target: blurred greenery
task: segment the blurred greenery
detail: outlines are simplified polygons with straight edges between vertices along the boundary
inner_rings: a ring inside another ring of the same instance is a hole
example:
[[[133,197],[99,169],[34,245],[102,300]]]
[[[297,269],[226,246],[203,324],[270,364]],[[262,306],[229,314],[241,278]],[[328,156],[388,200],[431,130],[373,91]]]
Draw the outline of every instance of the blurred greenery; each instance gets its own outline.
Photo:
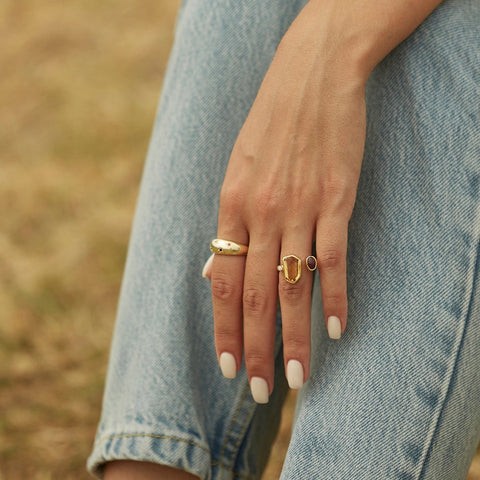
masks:
[[[3,0],[0,4],[0,72],[0,149],[2,173],[0,183],[0,480],[90,479],[84,467],[92,443],[99,415],[108,351],[131,223],[144,159],[172,37],[179,0],[102,0],[47,1]],[[294,399],[290,397],[281,431],[264,480],[277,479],[288,440]]]

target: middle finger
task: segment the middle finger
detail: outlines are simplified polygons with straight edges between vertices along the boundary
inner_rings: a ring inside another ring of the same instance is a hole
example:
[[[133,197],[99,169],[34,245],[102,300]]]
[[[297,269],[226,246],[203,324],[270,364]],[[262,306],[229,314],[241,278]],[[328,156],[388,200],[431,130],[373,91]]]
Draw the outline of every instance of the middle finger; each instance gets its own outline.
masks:
[[[274,367],[275,320],[277,305],[277,295],[278,281],[275,266],[278,260],[279,242],[272,237],[251,235],[245,269],[243,301],[245,362],[253,398],[258,403],[267,403],[273,389]]]
[[[306,237],[304,243],[297,238],[286,237],[282,242],[282,265],[285,269],[279,272],[278,285],[282,317],[282,324],[285,370],[290,388],[297,389],[301,388],[304,382],[309,377],[311,321],[311,294],[313,275],[316,269],[316,260],[310,259],[307,268],[307,259],[311,254],[312,242],[310,237]],[[300,277],[294,284],[286,280],[285,268],[288,272],[290,281],[294,280],[297,270]]]

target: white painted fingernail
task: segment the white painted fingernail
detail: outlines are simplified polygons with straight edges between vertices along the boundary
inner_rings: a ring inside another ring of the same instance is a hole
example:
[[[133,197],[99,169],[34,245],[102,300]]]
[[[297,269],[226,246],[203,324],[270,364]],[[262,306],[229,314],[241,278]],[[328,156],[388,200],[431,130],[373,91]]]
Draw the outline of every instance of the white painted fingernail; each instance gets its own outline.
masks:
[[[252,377],[250,382],[250,386],[253,398],[256,402],[260,404],[264,404],[268,403],[269,399],[269,395],[268,386],[267,382],[262,378],[258,377]]]
[[[232,379],[236,377],[237,371],[235,358],[232,354],[227,352],[223,352],[220,356],[220,367],[223,375],[227,378]]]
[[[202,271],[202,277],[205,278],[209,278],[212,264],[213,259],[215,254],[212,254],[208,259],[205,264]]]
[[[304,372],[302,364],[297,360],[289,360],[287,367],[287,378],[290,389],[300,389],[303,385]]]
[[[339,318],[335,316],[329,316],[327,322],[327,327],[328,333],[330,338],[335,339],[340,339],[341,337],[341,323]]]

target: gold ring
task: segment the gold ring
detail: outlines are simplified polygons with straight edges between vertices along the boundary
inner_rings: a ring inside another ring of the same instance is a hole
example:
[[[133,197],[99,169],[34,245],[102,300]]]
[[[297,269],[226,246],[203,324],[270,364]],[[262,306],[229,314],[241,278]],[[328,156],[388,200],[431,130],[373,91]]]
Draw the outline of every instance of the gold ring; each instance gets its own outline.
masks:
[[[287,255],[282,258],[282,263],[276,267],[279,272],[284,271],[285,280],[290,283],[294,284],[300,279],[301,275],[301,266],[302,264],[301,259],[294,255]],[[310,255],[305,259],[305,263],[306,267],[309,271],[315,271],[317,267],[317,260],[314,256]]]
[[[317,260],[315,256],[310,255],[310,256],[307,257],[305,261],[307,269],[310,271],[315,271],[317,268]]]
[[[230,241],[216,238],[211,241],[210,245],[210,249],[214,254],[225,255],[240,255],[242,256],[247,255],[248,250],[248,246]]]

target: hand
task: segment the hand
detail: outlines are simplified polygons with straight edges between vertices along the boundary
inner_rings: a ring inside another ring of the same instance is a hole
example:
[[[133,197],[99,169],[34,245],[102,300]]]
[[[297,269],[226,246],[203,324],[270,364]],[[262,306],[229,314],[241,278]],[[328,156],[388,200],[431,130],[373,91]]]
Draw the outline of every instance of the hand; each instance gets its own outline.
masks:
[[[353,209],[365,142],[366,114],[364,91],[366,80],[373,64],[366,61],[364,70],[354,61],[367,51],[361,43],[358,56],[345,46],[354,45],[351,41],[343,43],[327,29],[320,28],[319,1],[310,1],[302,11],[282,40],[232,151],[221,193],[217,237],[249,245],[247,257],[216,255],[205,271],[211,277],[217,354],[224,376],[233,377],[239,369],[244,351],[246,366],[254,400],[265,404],[273,389],[275,316],[278,297],[281,304],[285,366],[290,387],[300,388],[309,375],[311,290],[313,274],[305,268],[305,258],[310,254],[315,240],[325,317],[331,338],[339,338],[347,324],[346,258],[348,223]],[[283,256],[293,254],[302,259],[302,276],[296,284],[288,283],[276,268]]]
[[[240,367],[243,351],[254,398],[261,403],[266,402],[273,388],[275,315],[279,296],[282,316],[285,364],[290,387],[299,388],[309,376],[310,342],[310,304],[313,273],[305,268],[305,258],[312,253],[312,243],[316,240],[316,253],[321,284],[325,317],[330,335],[338,339],[347,321],[346,258],[348,222],[354,205],[365,140],[365,109],[363,83],[344,78],[339,82],[322,57],[322,51],[299,56],[304,49],[293,47],[286,36],[280,46],[232,151],[221,193],[218,229],[217,237],[249,245],[247,257],[215,256],[211,272],[216,348],[225,374],[232,376]],[[296,284],[288,283],[276,268],[283,256],[293,254],[302,260],[302,276]]]

